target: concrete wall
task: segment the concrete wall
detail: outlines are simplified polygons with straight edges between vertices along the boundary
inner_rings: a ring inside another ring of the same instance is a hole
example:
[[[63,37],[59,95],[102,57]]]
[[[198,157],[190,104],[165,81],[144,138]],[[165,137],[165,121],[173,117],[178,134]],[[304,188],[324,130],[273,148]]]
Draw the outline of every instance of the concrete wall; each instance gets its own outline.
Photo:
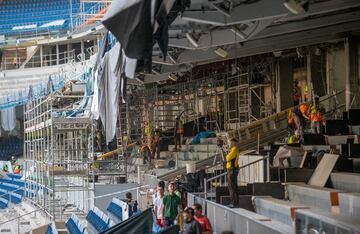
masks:
[[[283,58],[278,61],[277,78],[277,93],[276,97],[277,101],[277,112],[288,108],[292,106],[293,106],[293,101],[292,97],[293,93],[293,73],[292,62],[291,60],[287,58]]]

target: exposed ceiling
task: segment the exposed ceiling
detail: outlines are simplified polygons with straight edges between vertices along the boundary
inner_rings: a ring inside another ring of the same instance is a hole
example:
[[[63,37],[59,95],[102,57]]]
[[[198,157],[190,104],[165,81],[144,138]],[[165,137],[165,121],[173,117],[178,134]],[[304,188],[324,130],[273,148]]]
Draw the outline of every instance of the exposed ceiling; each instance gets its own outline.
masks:
[[[169,30],[169,56],[164,60],[157,48],[154,48],[153,63],[157,64],[157,71],[152,74],[145,75],[145,82],[151,82],[167,78],[168,74],[189,68],[195,65],[258,54],[305,46],[320,43],[342,40],[348,32],[360,31],[360,0],[293,0],[300,3],[308,2],[308,8],[305,13],[293,14],[284,5],[285,0],[192,0],[190,9],[188,9],[175,20]],[[219,47],[226,52],[220,55],[214,51]],[[231,7],[226,9],[227,3],[231,3]]]

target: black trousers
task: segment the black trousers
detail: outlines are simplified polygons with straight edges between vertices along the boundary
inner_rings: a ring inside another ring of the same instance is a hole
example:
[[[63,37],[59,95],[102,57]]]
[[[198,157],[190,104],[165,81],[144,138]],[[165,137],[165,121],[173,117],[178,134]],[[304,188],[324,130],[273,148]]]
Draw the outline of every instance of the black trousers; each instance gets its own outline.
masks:
[[[239,170],[237,169],[227,169],[227,182],[230,195],[232,202],[232,203],[234,206],[238,206],[239,202],[238,193],[238,188],[237,179],[239,172]]]

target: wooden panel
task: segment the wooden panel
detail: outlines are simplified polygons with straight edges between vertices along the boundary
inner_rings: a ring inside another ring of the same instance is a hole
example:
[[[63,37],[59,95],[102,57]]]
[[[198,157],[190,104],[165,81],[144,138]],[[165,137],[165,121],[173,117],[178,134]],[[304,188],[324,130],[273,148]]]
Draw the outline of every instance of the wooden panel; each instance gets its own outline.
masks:
[[[321,160],[314,172],[308,183],[310,185],[324,187],[332,171],[339,156],[340,155],[330,154],[324,154],[324,155]]]

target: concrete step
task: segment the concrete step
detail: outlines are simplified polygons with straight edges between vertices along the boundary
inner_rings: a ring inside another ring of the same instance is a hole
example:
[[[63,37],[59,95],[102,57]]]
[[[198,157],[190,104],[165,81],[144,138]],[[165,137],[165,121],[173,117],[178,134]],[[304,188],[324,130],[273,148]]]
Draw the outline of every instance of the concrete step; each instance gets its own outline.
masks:
[[[253,200],[255,211],[259,214],[269,217],[273,220],[275,220],[287,225],[292,226],[295,219],[295,211],[298,209],[308,209],[311,207],[291,202],[273,198],[269,196],[265,197],[260,197],[254,196]]]
[[[329,212],[312,209],[298,209],[295,213],[295,233],[360,233],[360,219],[352,217],[335,214]]]
[[[289,200],[296,203],[304,204],[304,205],[331,212],[333,206],[339,206],[339,199],[338,194],[344,191],[334,189],[319,187],[309,185],[305,184],[286,184],[286,189],[288,196]]]
[[[197,145],[182,145],[180,152],[181,151],[188,151],[205,152],[216,152],[218,148],[216,144],[199,144]],[[169,145],[168,148],[169,151],[173,151],[175,147],[175,145]]]
[[[160,152],[160,157],[163,158],[169,158],[171,157],[178,158],[178,160],[195,160],[193,161],[201,160],[214,156],[214,153],[206,152],[177,152],[163,151],[165,152]]]
[[[269,234],[269,228],[270,229],[274,231],[270,233],[285,233],[283,234],[290,233],[294,233],[292,227],[288,225],[285,225],[277,221],[265,216],[240,208],[234,208],[230,210],[234,212],[234,213],[238,213],[240,216],[244,216],[248,219],[249,219],[253,220],[257,222],[261,222],[261,226],[257,225],[251,225],[247,224],[248,232],[246,233],[265,233]],[[249,228],[254,226],[254,229]],[[264,228],[264,230],[261,229]]]
[[[360,193],[360,174],[356,173],[352,173],[343,172],[339,173],[331,173],[330,177],[332,185],[333,188],[343,190],[349,192],[351,192]]]
[[[188,161],[178,160],[178,168],[186,167],[186,164],[191,163],[196,163],[196,161],[192,161],[190,160]]]
[[[360,193],[340,193],[339,196],[339,202],[340,214],[343,215],[351,216],[359,218],[360,216]]]

